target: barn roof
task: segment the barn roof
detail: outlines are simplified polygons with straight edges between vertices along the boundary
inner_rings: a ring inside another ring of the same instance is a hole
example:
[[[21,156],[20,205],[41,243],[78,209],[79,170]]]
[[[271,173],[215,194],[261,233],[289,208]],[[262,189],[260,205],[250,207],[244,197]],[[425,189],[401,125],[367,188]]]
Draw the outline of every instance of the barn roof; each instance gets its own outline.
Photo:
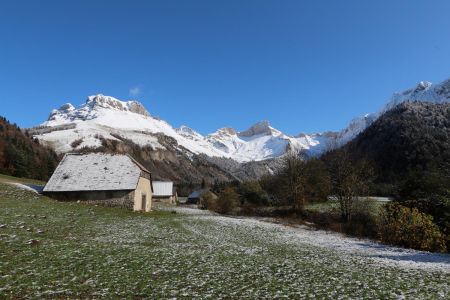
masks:
[[[158,197],[172,196],[174,191],[173,190],[173,182],[158,181],[154,181],[152,182],[153,188],[153,196]]]
[[[126,155],[118,155],[99,153],[92,153],[90,154],[66,154],[54,172],[52,176],[44,188],[44,192],[86,191],[125,190],[135,190],[140,177],[141,170],[148,171],[138,164],[130,157]]]

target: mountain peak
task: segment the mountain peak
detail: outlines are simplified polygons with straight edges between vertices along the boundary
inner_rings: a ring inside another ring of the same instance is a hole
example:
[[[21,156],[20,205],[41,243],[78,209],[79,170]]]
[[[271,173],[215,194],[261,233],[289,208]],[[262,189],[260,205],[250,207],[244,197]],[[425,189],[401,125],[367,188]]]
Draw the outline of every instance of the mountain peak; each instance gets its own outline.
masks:
[[[178,132],[182,132],[193,133],[196,132],[191,128],[185,125],[181,125],[180,127],[176,129]]]
[[[202,138],[202,135],[191,128],[185,125],[181,125],[180,127],[175,129],[176,132],[181,135],[185,137],[195,137]]]
[[[218,128],[217,133],[221,134],[232,135],[236,135],[237,133],[234,128],[228,127],[224,127],[219,129]]]
[[[139,102],[135,100],[125,102],[110,96],[106,96],[102,94],[93,95],[88,97],[86,101],[86,106],[90,107],[91,109],[100,108],[112,109],[131,112],[139,114],[146,116],[150,116],[150,115],[143,105]]]
[[[71,103],[67,103],[63,105],[58,109],[58,111],[66,113],[70,112],[76,109],[75,108]]]
[[[432,85],[432,83],[428,81],[420,81],[418,85],[416,87],[414,91],[420,91],[425,90],[431,87]]]
[[[48,116],[48,121],[55,120],[57,119],[59,115],[66,114],[68,114],[74,111],[75,109],[75,108],[71,103],[67,103],[63,105],[58,109],[53,109],[50,113],[49,118]]]
[[[244,137],[250,137],[258,135],[268,135],[279,134],[280,132],[272,127],[270,125],[269,121],[265,120],[256,123],[246,130],[241,132],[239,132],[239,136]]]

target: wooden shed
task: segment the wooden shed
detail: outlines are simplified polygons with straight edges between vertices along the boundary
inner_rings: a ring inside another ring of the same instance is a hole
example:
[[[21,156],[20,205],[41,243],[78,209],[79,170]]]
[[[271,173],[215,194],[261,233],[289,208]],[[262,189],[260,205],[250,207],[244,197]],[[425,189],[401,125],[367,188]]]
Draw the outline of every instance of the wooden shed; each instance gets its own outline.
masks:
[[[151,181],[151,173],[131,157],[127,155],[119,155],[99,153],[93,153],[89,154],[66,154],[56,169],[48,182],[44,188],[43,192],[50,197],[64,201],[82,201],[88,203],[109,206],[116,206],[135,210],[136,211],[150,211],[152,206],[152,197],[153,191]]]
[[[153,188],[153,197],[152,199],[156,202],[162,202],[170,204],[175,204],[177,199],[177,193],[175,188],[173,182],[169,181],[154,181],[152,182]]]

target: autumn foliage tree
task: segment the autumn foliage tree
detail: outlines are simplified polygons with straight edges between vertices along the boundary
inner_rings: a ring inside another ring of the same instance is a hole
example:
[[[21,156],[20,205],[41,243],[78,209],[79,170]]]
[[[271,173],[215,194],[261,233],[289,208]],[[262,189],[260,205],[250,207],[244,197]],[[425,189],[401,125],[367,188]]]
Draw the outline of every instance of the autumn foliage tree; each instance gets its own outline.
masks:
[[[382,242],[389,244],[398,245],[419,250],[445,252],[446,250],[446,236],[440,231],[438,226],[434,224],[432,216],[426,214],[421,212],[416,208],[409,208],[394,202],[384,205],[379,222],[379,232]]]

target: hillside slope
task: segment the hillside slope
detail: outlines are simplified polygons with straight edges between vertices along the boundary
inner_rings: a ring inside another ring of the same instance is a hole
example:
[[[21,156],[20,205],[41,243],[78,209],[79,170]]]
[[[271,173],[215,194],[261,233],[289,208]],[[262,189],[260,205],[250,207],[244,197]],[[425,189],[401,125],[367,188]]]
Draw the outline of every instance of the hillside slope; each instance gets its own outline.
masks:
[[[0,173],[19,177],[23,177],[42,180],[48,179],[51,175],[57,164],[58,158],[54,151],[40,144],[38,140],[32,138],[21,130],[17,125],[11,123],[3,117],[0,117]]]
[[[339,151],[349,151],[350,155],[356,159],[368,159],[375,168],[377,182],[384,183],[400,183],[413,173],[431,174],[447,183],[450,189],[450,103],[408,102],[403,102],[385,113],[375,121],[365,130]]]

